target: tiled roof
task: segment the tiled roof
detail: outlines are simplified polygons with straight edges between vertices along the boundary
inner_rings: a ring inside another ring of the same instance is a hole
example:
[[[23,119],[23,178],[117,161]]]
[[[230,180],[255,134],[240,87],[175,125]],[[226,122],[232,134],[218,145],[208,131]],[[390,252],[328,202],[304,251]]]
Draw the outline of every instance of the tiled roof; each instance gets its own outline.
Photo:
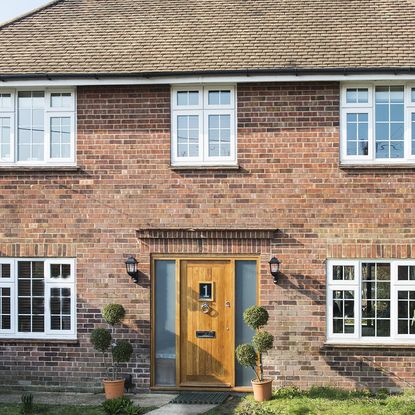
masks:
[[[411,0],[60,0],[45,8],[0,28],[0,75],[45,73],[52,74],[110,74],[209,71],[233,71],[294,68],[319,70],[333,68],[415,68],[415,2]]]

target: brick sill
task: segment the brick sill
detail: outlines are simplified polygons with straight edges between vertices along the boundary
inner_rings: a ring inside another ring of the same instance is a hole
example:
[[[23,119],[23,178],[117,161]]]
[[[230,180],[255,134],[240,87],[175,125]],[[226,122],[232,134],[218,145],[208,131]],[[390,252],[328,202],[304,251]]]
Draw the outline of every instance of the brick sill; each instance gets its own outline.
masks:
[[[389,170],[400,169],[415,169],[415,163],[411,163],[391,164],[366,164],[362,163],[352,164],[348,164],[340,163],[339,166],[342,169],[360,169],[364,170],[373,169],[385,169]]]
[[[170,165],[171,170],[223,170],[239,170],[241,167],[238,165],[214,165],[208,166],[210,165],[187,166]]]
[[[80,166],[0,166],[0,173],[3,172],[40,172],[49,171],[54,172],[52,171],[63,172],[74,172],[80,170]]]
[[[3,172],[55,172],[53,171],[62,172],[74,172],[80,170],[80,166],[0,166],[0,173]]]
[[[79,340],[77,339],[35,339],[11,338],[1,339],[0,337],[0,345],[10,343],[29,344],[79,344]]]
[[[385,344],[368,344],[360,343],[362,344],[356,343],[324,343],[322,349],[348,349],[352,348],[357,349],[409,349],[415,349],[415,344],[401,344],[397,343]]]

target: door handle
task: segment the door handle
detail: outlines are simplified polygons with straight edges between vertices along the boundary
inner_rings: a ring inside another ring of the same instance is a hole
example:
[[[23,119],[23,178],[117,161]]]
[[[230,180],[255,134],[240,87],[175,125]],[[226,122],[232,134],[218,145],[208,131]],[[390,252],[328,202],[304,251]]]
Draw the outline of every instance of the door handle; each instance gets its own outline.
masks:
[[[231,305],[230,301],[225,301],[225,307],[230,308],[231,306]]]

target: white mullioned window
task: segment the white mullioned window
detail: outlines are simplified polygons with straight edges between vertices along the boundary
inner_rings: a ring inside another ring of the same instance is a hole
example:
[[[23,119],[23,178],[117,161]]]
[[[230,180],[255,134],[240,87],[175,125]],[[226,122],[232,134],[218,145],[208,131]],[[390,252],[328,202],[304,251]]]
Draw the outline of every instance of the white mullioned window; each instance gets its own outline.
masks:
[[[368,344],[415,344],[415,260],[336,260],[332,259],[327,261],[327,342],[341,344],[345,343]]]
[[[75,95],[75,89],[26,89],[0,89],[0,166],[31,166],[54,165],[58,166],[75,165],[75,136],[76,132]]]
[[[377,83],[353,84],[343,83],[341,90],[341,143],[340,148],[342,165],[356,165],[415,164],[415,85],[408,83]]]
[[[173,166],[205,166],[236,165],[237,161],[236,130],[236,90],[234,86],[221,86],[185,86],[172,88],[172,124],[171,161]]]
[[[75,260],[71,259],[9,258],[0,258],[0,338],[47,339],[76,339],[76,295]]]

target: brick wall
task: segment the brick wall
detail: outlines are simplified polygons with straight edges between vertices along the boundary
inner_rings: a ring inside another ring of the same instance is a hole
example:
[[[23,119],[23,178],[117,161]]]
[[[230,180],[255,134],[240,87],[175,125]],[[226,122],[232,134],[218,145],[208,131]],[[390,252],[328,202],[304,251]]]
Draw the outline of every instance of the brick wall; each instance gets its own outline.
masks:
[[[118,334],[133,341],[136,353],[128,367],[140,389],[149,386],[150,312],[149,268],[151,252],[186,252],[257,253],[261,255],[261,300],[271,313],[270,329],[276,337],[275,347],[266,360],[268,374],[278,376],[277,384],[296,384],[303,387],[315,384],[327,384],[344,387],[398,387],[414,381],[415,360],[410,349],[344,349],[325,346],[325,259],[329,257],[357,258],[362,256],[398,258],[415,257],[414,231],[414,171],[402,169],[351,170],[339,168],[339,83],[294,83],[290,84],[246,84],[238,86],[238,154],[241,170],[174,171],[169,166],[170,142],[170,92],[167,86],[139,87],[82,87],[78,89],[78,126],[77,157],[80,168],[79,172],[26,172],[0,173],[0,211],[3,219],[0,224],[0,254],[4,256],[76,256],[77,264],[79,341],[75,343],[0,342],[0,382],[7,384],[33,385],[63,388],[96,388],[104,374],[101,356],[93,351],[88,340],[90,330],[101,323],[99,309],[109,301],[122,302],[129,313]],[[160,241],[142,241],[136,237],[137,228],[195,227],[279,229],[278,237],[266,243],[251,243],[219,237],[201,248],[180,238],[164,243]],[[140,285],[134,285],[126,275],[123,262],[130,253],[140,259]],[[283,261],[281,283],[273,286],[267,270],[267,262],[272,252]]]

